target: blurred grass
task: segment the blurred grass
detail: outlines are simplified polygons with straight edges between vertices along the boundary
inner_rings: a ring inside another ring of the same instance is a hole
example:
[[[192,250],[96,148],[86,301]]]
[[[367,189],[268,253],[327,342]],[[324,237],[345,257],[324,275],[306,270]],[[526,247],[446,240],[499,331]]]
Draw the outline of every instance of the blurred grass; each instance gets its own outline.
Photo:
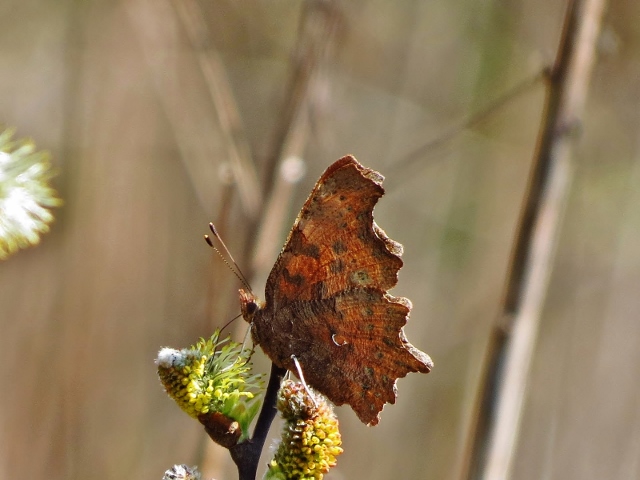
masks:
[[[208,86],[175,5],[169,1],[93,2],[6,1],[0,7],[0,119],[50,151],[61,174],[56,183],[65,204],[41,245],[0,263],[0,336],[3,340],[0,405],[0,470],[34,478],[159,478],[172,463],[205,463],[205,475],[234,479],[225,451],[210,446],[202,429],[165,398],[152,362],[160,346],[186,346],[237,314],[236,281],[201,241],[208,222],[225,215],[223,235],[233,252],[243,252],[251,222],[235,191],[218,173],[230,152]],[[272,247],[274,260],[297,211],[322,169],[347,152],[386,176],[387,193],[375,210],[377,222],[406,248],[397,294],[411,298],[415,306],[406,332],[413,343],[433,356],[437,367],[427,376],[412,375],[399,381],[398,403],[385,409],[379,427],[365,429],[348,409],[339,408],[345,452],[328,478],[457,478],[483,349],[497,313],[510,248],[539,122],[542,89],[534,89],[409,166],[399,166],[399,160],[549,63],[554,56],[565,6],[556,2],[405,2],[359,1],[334,3],[341,17],[334,50],[319,66],[303,106],[308,132],[302,145],[309,172],[295,191]],[[638,138],[637,79],[640,70],[638,4],[628,1],[611,4],[606,25],[608,43],[597,67],[581,135],[577,171],[545,311],[513,478],[625,479],[638,477],[639,412],[637,290],[640,273],[638,234]],[[198,2],[211,37],[207,46],[221,57],[246,134],[248,147],[261,183],[284,100],[302,11],[298,1]],[[161,35],[144,36],[154,24]]]

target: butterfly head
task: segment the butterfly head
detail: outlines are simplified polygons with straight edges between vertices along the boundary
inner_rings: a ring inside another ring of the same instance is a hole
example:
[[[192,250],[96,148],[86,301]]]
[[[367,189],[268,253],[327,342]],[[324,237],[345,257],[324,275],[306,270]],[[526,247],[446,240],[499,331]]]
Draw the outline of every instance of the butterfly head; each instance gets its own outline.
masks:
[[[264,306],[262,304],[252,292],[241,289],[239,290],[240,300],[241,313],[245,321],[251,324],[253,321],[253,315]]]

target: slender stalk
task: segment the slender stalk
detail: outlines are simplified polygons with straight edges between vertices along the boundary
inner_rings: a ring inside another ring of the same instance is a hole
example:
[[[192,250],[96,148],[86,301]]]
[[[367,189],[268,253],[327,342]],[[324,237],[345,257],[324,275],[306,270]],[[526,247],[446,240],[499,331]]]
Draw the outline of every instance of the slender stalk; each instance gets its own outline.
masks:
[[[276,406],[277,395],[279,387],[286,370],[280,368],[272,363],[270,378],[261,411],[256,424],[252,438],[248,441],[237,444],[230,449],[231,456],[238,469],[239,476],[239,480],[255,480],[260,457],[269,431],[270,426],[277,413]]]
[[[573,139],[571,134],[581,117],[595,55],[597,35],[605,4],[604,0],[569,0],[565,23],[556,61],[551,72],[543,122],[516,238],[502,306],[502,316],[489,343],[486,358],[484,376],[478,401],[475,430],[472,434],[471,452],[464,479],[506,480],[509,476],[514,460],[528,377],[555,252],[555,248],[572,176],[571,146]]]
[[[455,123],[433,138],[415,148],[407,154],[401,157],[395,164],[399,172],[412,172],[411,168],[417,163],[424,161],[425,153],[431,152],[449,142],[463,131],[469,129],[478,125],[492,116],[503,107],[509,104],[514,100],[538,85],[545,79],[548,74],[547,69],[543,69],[530,77],[524,79],[498,98],[483,106],[479,111],[468,116]]]

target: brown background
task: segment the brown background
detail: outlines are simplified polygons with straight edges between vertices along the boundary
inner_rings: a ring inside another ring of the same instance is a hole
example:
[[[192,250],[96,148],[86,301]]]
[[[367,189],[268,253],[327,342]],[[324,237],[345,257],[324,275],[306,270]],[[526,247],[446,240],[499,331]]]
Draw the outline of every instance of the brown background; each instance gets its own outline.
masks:
[[[307,162],[307,175],[292,189],[279,189],[271,200],[283,210],[264,230],[267,259],[253,263],[243,248],[255,222],[249,206],[261,195],[248,170],[244,176],[245,204],[222,173],[232,148],[202,58],[217,54],[245,129],[234,143],[250,153],[260,185],[281,124],[298,37],[303,2],[282,0],[185,2],[204,28],[196,49],[178,0],[77,1],[7,0],[0,3],[0,119],[51,152],[60,174],[55,183],[65,201],[50,235],[38,246],[0,263],[0,478],[97,479],[158,479],[174,463],[199,464],[208,477],[236,479],[225,450],[211,445],[201,428],[164,396],[152,362],[160,346],[186,346],[237,314],[236,280],[201,240],[209,221],[216,221],[240,264],[257,272],[252,284],[257,291],[307,193],[325,166],[348,152],[386,176],[387,193],[376,209],[376,219],[392,238],[405,244],[405,262],[395,294],[410,297],[415,305],[407,333],[411,341],[434,357],[434,372],[400,380],[398,404],[385,408],[380,425],[368,430],[348,408],[339,408],[345,452],[329,479],[459,479],[483,353],[492,323],[496,320],[511,244],[539,126],[544,90],[541,84],[514,98],[480,124],[408,158],[412,153],[549,65],[555,55],[566,5],[556,1],[351,1],[332,4],[338,18],[333,43],[315,70],[292,149]],[[512,479],[640,479],[640,207],[640,165],[638,158],[640,43],[640,3],[629,0],[610,5],[575,158],[576,169],[541,326]]]

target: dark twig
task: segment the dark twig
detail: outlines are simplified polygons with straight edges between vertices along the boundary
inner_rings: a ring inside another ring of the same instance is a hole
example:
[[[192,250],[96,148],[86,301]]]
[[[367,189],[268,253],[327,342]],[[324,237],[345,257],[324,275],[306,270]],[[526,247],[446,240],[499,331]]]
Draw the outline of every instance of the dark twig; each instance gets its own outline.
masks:
[[[239,480],[255,480],[260,457],[271,425],[277,413],[276,406],[277,395],[279,387],[286,370],[278,367],[272,363],[270,377],[260,414],[257,421],[252,438],[250,440],[237,444],[230,448],[231,457],[238,468],[239,476]]]

